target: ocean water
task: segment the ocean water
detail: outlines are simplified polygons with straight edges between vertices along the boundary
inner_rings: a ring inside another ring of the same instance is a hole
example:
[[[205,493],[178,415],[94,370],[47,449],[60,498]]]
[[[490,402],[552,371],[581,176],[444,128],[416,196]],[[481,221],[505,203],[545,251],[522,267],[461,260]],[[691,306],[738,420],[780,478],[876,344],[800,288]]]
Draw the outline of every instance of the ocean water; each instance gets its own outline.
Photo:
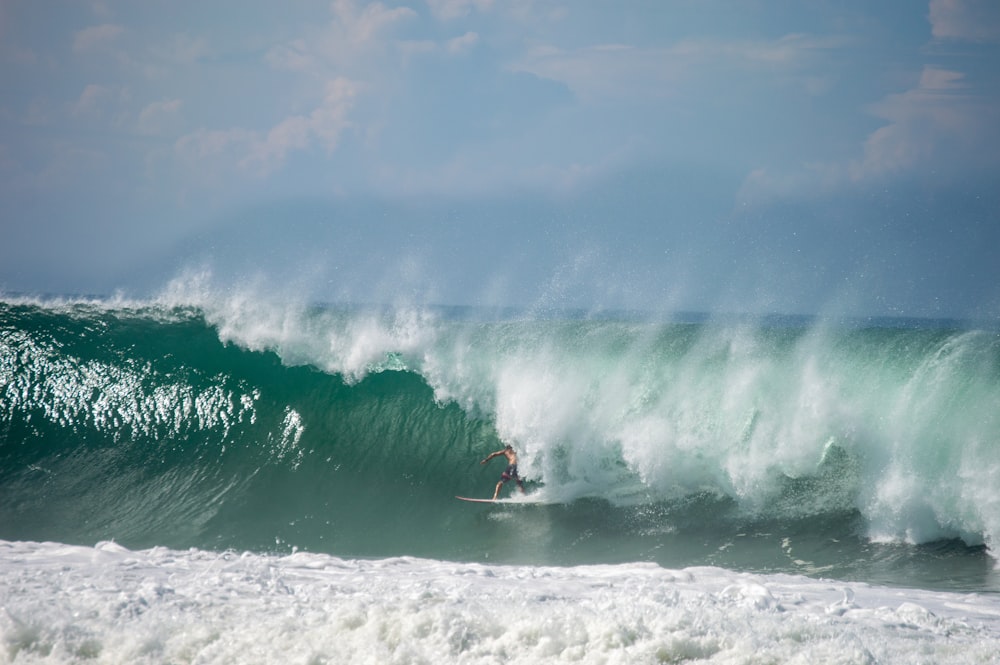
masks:
[[[834,321],[797,318],[644,317],[633,314],[491,311],[450,308],[316,306],[209,288],[195,281],[179,282],[151,301],[6,298],[0,309],[0,662],[819,662],[1000,662],[1000,578],[994,550],[1000,537],[1000,334],[995,327],[938,321]],[[478,461],[508,443],[516,448],[527,495],[505,486],[503,504],[468,504],[454,496],[490,497],[505,463]]]

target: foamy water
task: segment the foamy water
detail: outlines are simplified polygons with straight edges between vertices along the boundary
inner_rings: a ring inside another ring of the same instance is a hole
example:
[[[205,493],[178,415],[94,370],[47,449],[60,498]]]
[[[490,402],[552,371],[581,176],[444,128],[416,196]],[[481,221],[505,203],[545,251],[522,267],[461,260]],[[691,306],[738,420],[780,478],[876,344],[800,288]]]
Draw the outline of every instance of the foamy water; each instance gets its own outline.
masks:
[[[991,331],[914,326],[872,328],[589,320],[479,320],[427,311],[305,308],[211,296],[164,305],[105,303],[10,304],[0,308],[0,441],[5,459],[0,492],[0,663],[547,663],[998,663],[1000,598],[994,565],[998,520],[997,336]],[[506,441],[517,447],[530,499],[483,507],[453,500],[492,492],[499,470],[477,462]]]
[[[997,663],[1000,652],[1000,596],[886,588],[781,575],[741,574],[715,568],[664,569],[650,564],[572,567],[491,566],[409,558],[354,560],[301,552],[287,556],[152,549],[133,552],[107,541],[94,547],[0,541],[0,661],[16,663],[568,663]]]

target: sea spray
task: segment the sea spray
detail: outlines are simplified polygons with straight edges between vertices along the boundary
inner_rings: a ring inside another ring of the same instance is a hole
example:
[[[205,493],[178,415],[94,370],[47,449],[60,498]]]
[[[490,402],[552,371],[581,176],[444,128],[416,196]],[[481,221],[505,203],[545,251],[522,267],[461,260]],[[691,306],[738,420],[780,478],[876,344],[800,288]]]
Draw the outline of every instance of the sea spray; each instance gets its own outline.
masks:
[[[315,310],[294,306],[260,310],[259,299],[199,302],[224,339],[252,349],[275,349],[287,364],[308,363],[356,382],[371,371],[409,370],[425,378],[439,403],[456,403],[471,416],[492,421],[500,439],[521,449],[524,472],[564,499],[589,495],[622,500],[640,493],[664,499],[707,489],[731,497],[749,512],[766,513],[782,493],[787,480],[822,475],[832,447],[852,458],[852,471],[824,497],[813,497],[812,505],[828,501],[827,510],[857,509],[868,520],[873,538],[919,542],[958,536],[970,543],[989,541],[999,532],[993,508],[1000,492],[997,445],[1000,394],[999,343],[995,332],[913,327],[863,327],[807,322],[796,325],[763,325],[754,321],[697,324],[563,319],[462,322],[425,309]]]

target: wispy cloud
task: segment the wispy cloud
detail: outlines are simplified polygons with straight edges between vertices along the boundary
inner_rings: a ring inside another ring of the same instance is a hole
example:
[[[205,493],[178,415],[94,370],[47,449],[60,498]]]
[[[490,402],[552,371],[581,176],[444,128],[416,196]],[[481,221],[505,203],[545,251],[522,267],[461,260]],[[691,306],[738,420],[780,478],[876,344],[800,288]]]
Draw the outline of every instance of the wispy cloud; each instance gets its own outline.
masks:
[[[77,53],[84,53],[99,50],[106,47],[114,42],[125,30],[123,26],[114,24],[103,24],[82,29],[75,34],[73,44],[73,50]]]
[[[380,2],[373,2],[360,9],[354,0],[335,0],[331,6],[331,20],[317,29],[310,29],[294,39],[269,49],[265,57],[266,62],[277,69],[303,73],[311,73],[321,77],[342,76],[360,77],[376,69],[383,62],[381,57],[392,43],[391,33],[393,28],[416,17],[416,12],[408,7],[388,8]]]
[[[179,98],[154,102],[148,105],[140,111],[137,120],[137,127],[140,132],[148,134],[159,134],[174,121],[182,106],[182,102]]]
[[[153,54],[162,60],[170,63],[184,65],[193,65],[210,53],[209,41],[203,37],[197,37],[187,33],[181,33],[172,36],[165,45],[153,49]]]
[[[480,37],[478,33],[470,31],[460,36],[442,42],[433,40],[402,40],[396,45],[407,62],[413,57],[431,54],[445,54],[451,56],[459,56],[468,53],[479,43]]]
[[[93,83],[86,86],[77,100],[71,107],[71,114],[77,116],[94,114],[98,112],[103,103],[111,97],[111,90],[105,86]]]
[[[929,15],[933,36],[938,39],[959,40],[974,42],[1000,42],[1000,4],[994,0],[930,0]]]
[[[478,43],[479,39],[478,33],[469,31],[458,37],[446,41],[445,45],[445,49],[448,53],[457,54],[466,52],[472,48]]]
[[[487,12],[494,6],[494,0],[427,0],[427,3],[435,17],[444,20],[452,20],[466,16],[473,11]]]
[[[365,5],[363,10],[358,9],[354,0],[335,0],[332,9],[334,15],[333,30],[353,44],[363,44],[370,43],[381,35],[385,29],[400,22],[416,17],[416,12],[408,7],[388,8],[380,2],[374,2]]]
[[[318,147],[330,154],[337,149],[342,133],[352,125],[349,116],[359,90],[359,84],[344,78],[339,78],[327,82],[324,96],[319,105],[307,114],[294,115],[283,119],[266,132],[259,132],[238,128],[223,130],[198,130],[182,137],[174,144],[177,155],[189,164],[196,163],[205,157],[213,159],[212,167],[230,168],[237,167],[261,176],[266,175],[281,167],[290,153]],[[175,103],[179,108],[179,102],[168,102],[170,108],[157,108],[158,115],[172,109]]]
[[[325,95],[319,106],[307,115],[296,115],[284,119],[269,131],[264,139],[256,144],[251,153],[240,163],[245,166],[255,167],[266,174],[281,165],[290,151],[307,149],[316,143],[330,154],[337,148],[342,132],[350,126],[349,114],[358,92],[358,85],[344,77],[327,82]]]
[[[865,142],[863,159],[852,167],[852,177],[858,179],[898,172],[918,166],[945,168],[949,164],[965,159],[966,154],[983,154],[982,146],[992,144],[996,147],[1000,123],[1000,110],[970,91],[962,72],[927,65],[923,70],[918,85],[902,93],[889,95],[871,108],[873,114],[888,121],[887,125],[873,132]]]
[[[793,34],[769,41],[702,39],[686,39],[667,46],[643,48],[628,44],[606,43],[571,49],[547,45],[532,47],[513,69],[528,72],[544,78],[563,82],[582,98],[591,100],[607,97],[661,97],[673,94],[675,86],[681,81],[696,80],[722,68],[732,71],[754,71],[763,76],[785,75],[794,72],[815,61],[816,54],[843,47],[846,43],[843,38]]]
[[[289,72],[300,80],[316,82],[301,90],[315,90],[318,83],[322,96],[310,100],[307,92],[295,105],[313,110],[287,115],[265,130],[236,128],[193,132],[177,142],[177,153],[187,155],[203,152],[233,157],[232,165],[245,172],[265,176],[283,167],[290,155],[296,152],[318,149],[331,156],[338,149],[343,133],[358,122],[350,116],[361,98],[387,94],[409,58],[417,54],[434,53],[457,56],[467,53],[479,43],[480,35],[472,30],[443,40],[408,40],[396,38],[397,28],[417,17],[417,11],[408,7],[389,7],[381,2],[361,3],[351,0],[335,0],[330,7],[330,20],[317,28],[306,28],[297,36],[266,51],[264,61],[274,69]],[[443,17],[457,17],[474,9],[486,10],[492,3],[471,1],[438,4],[431,9]]]
[[[902,92],[890,94],[867,108],[873,116],[883,119],[887,123],[866,136],[860,147],[861,156],[852,161],[804,164],[790,172],[761,167],[749,173],[738,195],[738,201],[752,203],[783,197],[830,191],[845,186],[884,181],[888,178],[936,173],[943,176],[957,169],[983,168],[994,169],[1000,166],[1000,108],[968,83],[964,73],[950,69],[929,65],[924,67],[916,85]]]
[[[275,69],[293,72],[306,72],[315,69],[320,65],[316,55],[304,39],[299,38],[278,46],[269,49],[265,56],[265,61]]]

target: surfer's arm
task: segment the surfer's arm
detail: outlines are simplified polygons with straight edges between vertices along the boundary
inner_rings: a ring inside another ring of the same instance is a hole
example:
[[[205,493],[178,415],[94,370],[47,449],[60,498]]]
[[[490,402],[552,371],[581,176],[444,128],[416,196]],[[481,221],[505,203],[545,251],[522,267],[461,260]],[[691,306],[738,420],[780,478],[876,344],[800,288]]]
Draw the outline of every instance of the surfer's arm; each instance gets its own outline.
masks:
[[[479,463],[485,464],[494,458],[505,453],[501,450],[492,453],[485,458]]]

